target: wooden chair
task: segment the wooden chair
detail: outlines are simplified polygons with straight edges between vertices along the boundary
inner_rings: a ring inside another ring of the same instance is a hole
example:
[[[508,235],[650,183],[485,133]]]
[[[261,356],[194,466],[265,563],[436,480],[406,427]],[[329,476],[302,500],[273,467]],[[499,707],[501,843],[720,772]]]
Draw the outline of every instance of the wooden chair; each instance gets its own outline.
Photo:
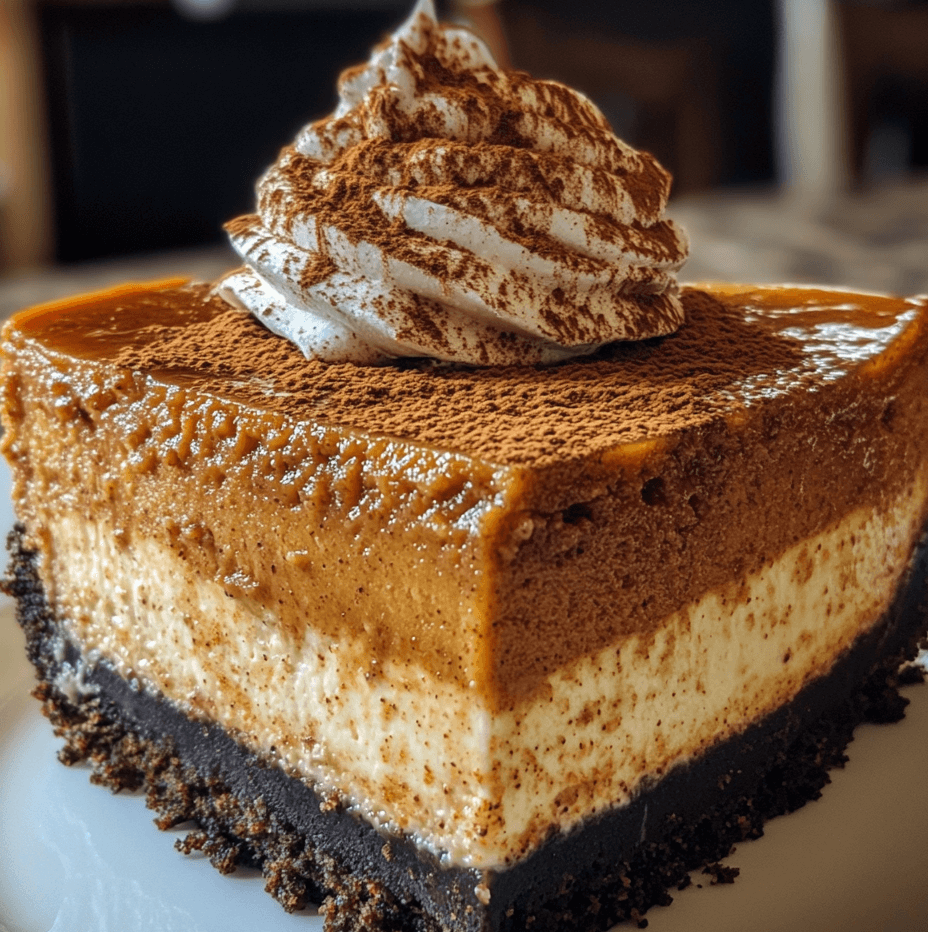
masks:
[[[662,43],[647,43],[613,34],[604,34],[567,24],[557,17],[509,1],[499,4],[514,66],[540,77],[554,78],[579,89],[595,100],[605,100],[619,92],[634,101],[636,116],[632,131],[632,143],[654,153],[675,177],[674,192],[681,193],[713,188],[719,177],[718,141],[719,125],[716,71],[708,47],[697,39]]]
[[[893,81],[909,86],[921,120],[928,125],[928,3],[877,3],[843,2],[836,5],[841,40],[849,130],[850,159],[852,175],[858,183],[862,180],[867,147],[873,127],[873,105],[881,87]],[[922,132],[928,133],[923,125]]]

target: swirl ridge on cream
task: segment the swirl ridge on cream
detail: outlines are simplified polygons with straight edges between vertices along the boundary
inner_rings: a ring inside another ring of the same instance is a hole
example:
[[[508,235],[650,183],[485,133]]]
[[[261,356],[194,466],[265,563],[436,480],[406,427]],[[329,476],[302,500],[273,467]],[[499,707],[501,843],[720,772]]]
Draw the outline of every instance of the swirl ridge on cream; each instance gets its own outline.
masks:
[[[651,157],[616,139],[602,113],[586,98],[560,84],[498,69],[483,43],[467,30],[437,25],[431,0],[421,0],[406,23],[362,65],[344,72],[339,82],[340,102],[333,115],[305,127],[258,183],[257,210],[226,225],[232,243],[245,265],[219,282],[218,293],[297,345],[308,358],[373,364],[411,356],[476,365],[549,363],[588,353],[611,341],[643,339],[672,333],[684,322],[675,275],[688,254],[685,233],[663,217],[671,176]]]

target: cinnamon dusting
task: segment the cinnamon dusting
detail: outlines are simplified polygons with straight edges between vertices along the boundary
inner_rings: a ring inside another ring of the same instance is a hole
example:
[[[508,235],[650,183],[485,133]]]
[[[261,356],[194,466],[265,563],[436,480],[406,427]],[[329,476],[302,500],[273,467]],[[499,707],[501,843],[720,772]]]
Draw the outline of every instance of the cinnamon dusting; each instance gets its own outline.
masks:
[[[802,346],[769,327],[746,323],[742,309],[729,307],[705,293],[688,289],[682,293],[689,324],[671,338],[614,345],[591,360],[552,367],[498,367],[476,370],[412,364],[403,370],[307,362],[291,344],[278,339],[249,316],[227,307],[201,286],[179,291],[155,292],[136,297],[107,325],[109,336],[99,346],[119,369],[170,374],[197,373],[214,380],[217,392],[233,392],[245,402],[385,436],[393,436],[443,449],[463,449],[497,463],[540,465],[586,455],[718,418],[720,394],[765,372],[805,370]],[[75,344],[76,333],[103,333],[104,307],[85,312],[98,322],[90,328],[79,311],[59,323],[60,337],[48,330],[42,338],[51,343],[61,339],[71,351],[97,355],[92,345]],[[135,331],[133,321],[160,320],[159,328]],[[425,304],[419,326],[431,326],[430,308]]]

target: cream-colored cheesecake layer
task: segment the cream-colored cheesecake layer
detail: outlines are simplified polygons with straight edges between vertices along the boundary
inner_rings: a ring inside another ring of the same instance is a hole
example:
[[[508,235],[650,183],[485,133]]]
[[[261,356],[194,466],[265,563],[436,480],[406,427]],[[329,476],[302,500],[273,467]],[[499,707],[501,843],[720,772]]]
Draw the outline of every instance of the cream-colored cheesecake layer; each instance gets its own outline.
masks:
[[[351,642],[307,634],[298,645],[272,614],[226,595],[218,584],[198,578],[164,545],[137,540],[127,549],[109,527],[74,514],[52,519],[42,573],[53,605],[82,649],[106,656],[124,677],[152,686],[193,713],[215,719],[256,750],[326,791],[335,793],[372,821],[412,833],[451,862],[486,868],[518,859],[555,827],[564,831],[589,815],[627,801],[645,777],[656,777],[791,699],[807,681],[828,671],[835,657],[878,618],[890,602],[924,517],[927,483],[921,478],[881,514],[858,509],[827,531],[790,549],[739,586],[711,594],[669,617],[654,639],[628,638],[555,674],[532,700],[492,717],[474,690],[433,681],[412,665],[392,663],[377,672]],[[81,688],[79,671],[67,677],[67,689]]]

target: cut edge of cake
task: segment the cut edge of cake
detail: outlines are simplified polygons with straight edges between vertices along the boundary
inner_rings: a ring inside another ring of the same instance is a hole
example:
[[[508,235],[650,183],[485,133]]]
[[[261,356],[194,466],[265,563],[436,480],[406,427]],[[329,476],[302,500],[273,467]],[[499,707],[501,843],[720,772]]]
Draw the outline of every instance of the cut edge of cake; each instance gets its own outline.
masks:
[[[689,885],[689,872],[726,858],[738,842],[762,836],[764,823],[819,797],[832,769],[846,763],[845,749],[860,722],[898,722],[908,702],[897,688],[924,679],[922,669],[912,663],[928,629],[928,538],[921,541],[890,611],[837,661],[830,673],[806,687],[788,706],[641,792],[630,806],[592,819],[572,832],[552,838],[516,867],[497,871],[447,867],[405,835],[393,836],[358,820],[335,800],[269,766],[217,726],[189,719],[163,698],[128,684],[104,662],[86,662],[48,608],[36,569],[36,554],[24,548],[21,526],[10,536],[11,563],[2,588],[17,601],[17,614],[38,679],[34,694],[63,744],[58,757],[65,764],[89,763],[92,781],[113,791],[141,790],[162,831],[192,821],[197,826],[174,845],[182,853],[200,852],[223,874],[244,866],[260,868],[268,891],[288,912],[319,903],[328,932],[446,932],[450,930],[604,930],[621,921],[640,923],[650,907],[672,903],[672,892]]]

